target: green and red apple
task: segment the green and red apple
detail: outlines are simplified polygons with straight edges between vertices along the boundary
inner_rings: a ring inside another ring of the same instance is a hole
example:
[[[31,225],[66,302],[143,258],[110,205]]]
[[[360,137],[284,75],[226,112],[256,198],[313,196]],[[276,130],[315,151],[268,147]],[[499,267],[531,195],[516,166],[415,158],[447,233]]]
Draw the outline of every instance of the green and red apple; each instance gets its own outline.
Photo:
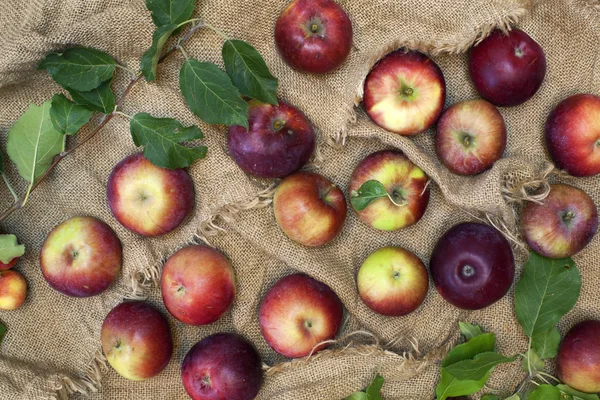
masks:
[[[574,389],[587,393],[596,393],[600,392],[600,321],[596,320],[587,320],[576,325],[568,332],[560,346],[558,354],[556,359],[557,363],[557,372],[560,380]]]
[[[14,310],[20,307],[24,302],[26,298],[27,284],[26,280],[19,272],[12,270],[2,270],[0,273],[0,310]]]

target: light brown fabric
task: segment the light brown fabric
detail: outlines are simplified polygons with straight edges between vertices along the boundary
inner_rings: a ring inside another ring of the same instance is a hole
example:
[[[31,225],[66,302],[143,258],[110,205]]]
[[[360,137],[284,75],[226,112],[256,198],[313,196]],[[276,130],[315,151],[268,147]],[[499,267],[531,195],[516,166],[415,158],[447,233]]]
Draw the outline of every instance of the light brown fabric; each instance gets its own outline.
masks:
[[[378,371],[387,379],[383,389],[385,399],[432,399],[440,371],[436,362],[457,337],[455,323],[459,318],[473,321],[498,334],[499,349],[507,355],[525,351],[527,342],[514,316],[512,294],[486,310],[465,314],[445,303],[432,287],[424,305],[410,317],[384,318],[369,311],[356,295],[355,272],[369,253],[384,245],[404,245],[427,263],[432,247],[443,232],[460,221],[480,219],[494,224],[513,237],[518,204],[506,203],[506,187],[518,194],[521,183],[537,178],[549,165],[543,142],[543,124],[550,109],[563,98],[578,91],[600,93],[600,3],[596,0],[550,0],[533,5],[525,0],[447,0],[436,2],[417,0],[341,0],[355,27],[354,48],[347,63],[339,70],[326,76],[304,75],[290,70],[276,54],[272,36],[275,19],[287,1],[200,0],[195,14],[233,37],[249,41],[262,53],[273,73],[280,78],[280,97],[302,109],[314,123],[320,137],[319,156],[311,166],[346,190],[353,167],[365,156],[381,148],[400,148],[432,177],[432,197],[424,218],[416,226],[389,234],[368,229],[350,210],[342,235],[325,248],[309,249],[290,242],[277,227],[269,203],[269,182],[252,179],[243,174],[225,153],[226,128],[205,125],[189,112],[178,90],[178,71],[183,57],[177,54],[160,66],[157,83],[136,85],[122,110],[130,115],[140,111],[199,124],[207,135],[208,157],[189,168],[196,188],[196,213],[181,227],[165,237],[145,239],[124,230],[109,212],[104,188],[111,170],[120,159],[136,151],[125,119],[113,119],[101,134],[66,159],[32,196],[27,206],[4,222],[2,230],[16,234],[28,249],[17,267],[27,278],[30,287],[26,304],[18,311],[0,313],[9,330],[0,350],[0,399],[82,398],[86,392],[94,399],[185,399],[178,368],[189,347],[209,333],[234,330],[251,339],[263,357],[268,374],[259,399],[334,400],[365,387]],[[548,75],[539,93],[523,106],[500,110],[507,122],[509,140],[505,156],[492,170],[473,178],[457,177],[441,167],[434,154],[432,131],[413,138],[400,137],[377,128],[356,105],[366,72],[381,55],[404,44],[430,52],[445,74],[449,104],[477,96],[467,74],[466,55],[460,54],[494,28],[516,23],[542,45],[548,58]],[[49,51],[76,44],[100,48],[135,70],[142,52],[149,46],[153,25],[142,0],[3,0],[0,12],[0,131],[3,142],[9,128],[32,101],[39,104],[60,90],[44,72],[33,72],[38,62]],[[238,296],[233,307],[219,322],[203,328],[185,326],[170,318],[176,346],[172,361],[162,374],[145,382],[129,382],[107,367],[99,350],[99,329],[106,313],[124,298],[146,296],[166,313],[155,284],[163,260],[179,248],[202,236],[232,259],[238,281]],[[355,335],[308,362],[289,363],[269,349],[259,330],[256,313],[262,296],[279,277],[301,270],[332,286],[348,309],[342,335],[363,330],[376,336]],[[80,214],[98,217],[115,229],[124,246],[123,275],[116,286],[99,297],[72,300],[46,285],[39,268],[39,249],[49,231],[66,218]],[[583,274],[584,286],[580,302],[560,326],[562,333],[576,321],[589,317],[600,318],[600,260],[600,237],[575,258]],[[190,57],[219,62],[221,38],[203,29],[184,45]],[[523,378],[514,365],[498,367],[490,386],[511,389]],[[600,204],[600,178],[567,180],[584,189]],[[113,87],[119,95],[129,78],[119,70]],[[0,207],[10,206],[10,193],[0,188]],[[515,251],[519,272],[526,255],[522,249]],[[11,166],[9,176],[14,183],[19,180]]]

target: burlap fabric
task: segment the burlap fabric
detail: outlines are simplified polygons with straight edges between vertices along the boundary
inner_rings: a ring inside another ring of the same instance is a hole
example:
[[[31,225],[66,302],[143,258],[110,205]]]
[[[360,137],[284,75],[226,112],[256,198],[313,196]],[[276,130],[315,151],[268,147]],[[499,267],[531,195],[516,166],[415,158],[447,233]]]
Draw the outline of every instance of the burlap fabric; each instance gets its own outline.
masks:
[[[455,321],[460,318],[473,321],[498,334],[499,349],[507,355],[524,351],[527,343],[514,315],[512,293],[490,308],[468,314],[451,307],[432,288],[423,307],[404,318],[384,318],[369,311],[358,298],[353,277],[367,254],[384,245],[400,245],[412,250],[426,263],[435,242],[446,229],[461,221],[480,219],[498,226],[509,236],[516,237],[515,220],[520,203],[506,201],[528,193],[522,183],[531,182],[534,189],[549,165],[543,143],[543,124],[548,113],[559,100],[576,92],[600,93],[600,3],[596,0],[553,0],[531,4],[525,0],[447,0],[436,2],[417,0],[340,0],[354,22],[355,36],[350,60],[337,72],[324,76],[303,75],[290,70],[276,54],[272,36],[275,19],[287,1],[246,1],[200,0],[195,14],[234,37],[247,40],[261,51],[273,73],[280,78],[280,97],[304,110],[314,123],[321,140],[318,154],[311,166],[346,190],[352,169],[363,157],[378,149],[399,147],[432,178],[432,199],[423,220],[413,227],[388,234],[369,229],[350,211],[342,235],[322,249],[306,249],[289,241],[276,226],[270,205],[269,183],[248,178],[225,153],[226,128],[205,126],[188,111],[179,92],[177,78],[183,56],[175,55],[159,67],[158,81],[150,85],[141,82],[133,89],[124,106],[126,114],[141,111],[202,125],[210,155],[189,168],[196,187],[196,209],[192,218],[176,231],[161,238],[145,239],[124,230],[112,216],[106,203],[105,186],[111,169],[122,158],[136,151],[125,119],[113,120],[98,136],[67,158],[34,194],[27,206],[4,222],[2,230],[16,234],[29,250],[17,267],[29,280],[28,300],[19,311],[0,313],[9,330],[0,350],[0,399],[83,398],[86,394],[94,399],[186,399],[178,368],[189,347],[206,335],[220,331],[237,331],[251,340],[263,356],[267,378],[259,399],[338,399],[366,386],[378,371],[387,379],[383,391],[385,399],[433,399],[438,376],[437,360],[457,337]],[[495,28],[517,24],[542,45],[548,58],[548,75],[539,93],[523,106],[501,110],[507,124],[509,138],[505,158],[489,171],[477,177],[461,178],[448,173],[435,158],[431,131],[410,139],[377,129],[356,105],[363,79],[374,62],[388,51],[403,45],[430,52],[443,70],[448,87],[447,105],[477,96],[467,74],[465,50]],[[39,104],[60,90],[45,73],[33,71],[46,52],[77,44],[103,49],[134,70],[143,51],[149,46],[153,25],[142,0],[2,0],[0,12],[0,130],[5,141],[6,132],[31,101]],[[163,260],[180,247],[203,238],[231,258],[238,278],[238,296],[232,309],[218,323],[202,328],[184,326],[170,318],[176,346],[172,361],[162,374],[143,383],[127,381],[108,368],[99,349],[99,329],[106,313],[124,298],[146,297],[164,311],[156,283]],[[333,287],[348,309],[342,336],[359,331],[313,359],[289,362],[271,351],[260,334],[256,313],[262,295],[280,277],[294,271],[304,271]],[[54,291],[45,282],[39,269],[39,249],[49,230],[68,217],[84,214],[103,219],[116,231],[124,246],[123,275],[116,286],[99,297],[73,300]],[[562,333],[581,318],[600,317],[600,260],[600,236],[576,258],[583,274],[584,287],[579,304],[560,326]],[[210,31],[201,31],[184,46],[191,57],[219,62],[221,39]],[[511,389],[523,378],[517,367],[510,365],[498,368],[490,385]],[[600,178],[566,180],[584,189],[600,204]],[[119,70],[113,88],[120,94],[129,78]],[[10,206],[10,195],[3,187],[0,201],[2,208]],[[519,271],[527,253],[514,246]]]

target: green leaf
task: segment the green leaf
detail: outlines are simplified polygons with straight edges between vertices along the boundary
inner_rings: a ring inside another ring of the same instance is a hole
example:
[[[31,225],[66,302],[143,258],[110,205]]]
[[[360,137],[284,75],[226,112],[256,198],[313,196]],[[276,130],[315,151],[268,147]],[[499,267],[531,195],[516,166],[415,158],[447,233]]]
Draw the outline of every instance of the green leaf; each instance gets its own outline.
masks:
[[[6,334],[7,330],[6,326],[2,323],[0,321],[0,343],[1,343]]]
[[[561,339],[560,334],[556,328],[553,328],[548,331],[536,333],[532,338],[532,349],[543,359],[548,359],[553,358],[557,355]]]
[[[5,171],[4,166],[4,155],[2,151],[0,151],[0,174],[2,174],[3,175]]]
[[[345,398],[347,399],[344,400],[369,400],[369,399],[368,395],[364,392],[356,392]]]
[[[495,367],[500,364],[511,362],[515,360],[518,356],[508,357],[503,356],[495,352],[486,352],[477,355],[471,360],[464,360],[445,367],[446,371],[459,380],[472,380],[477,381],[481,379]]]
[[[519,396],[520,395],[515,394],[505,399],[506,400],[521,400]]]
[[[144,156],[154,164],[160,167],[172,169],[187,167],[196,160],[205,157],[208,148],[204,146],[193,148],[182,146],[180,142],[203,138],[203,134],[197,126],[185,127],[177,120],[168,118],[156,118],[146,113],[138,113],[131,119],[130,126],[131,133],[135,146],[144,146]]]
[[[83,106],[76,104],[61,94],[55,94],[52,99],[50,112],[50,116],[53,124],[56,129],[64,134],[71,135],[77,133],[81,127],[88,123],[94,112]]]
[[[464,322],[460,322],[459,320],[459,328],[461,332],[466,339],[469,340],[473,338],[482,334],[483,332],[480,326],[471,324],[472,323]]]
[[[576,303],[579,297],[581,288],[581,279],[578,270],[572,258],[560,259],[548,259],[530,251],[530,256],[524,267],[522,276],[515,290],[515,305],[517,317],[526,335],[530,337],[539,333],[548,331],[558,323],[561,317],[570,311]]]
[[[501,400],[501,398],[500,397],[496,395],[486,394],[481,397],[481,400]]]
[[[478,354],[492,352],[495,346],[496,338],[495,333],[485,333],[471,339],[467,342],[456,346],[450,350],[448,354],[442,362],[442,367],[446,367],[464,360],[470,360],[476,357]]]
[[[243,94],[257,100],[275,105],[278,105],[277,96],[278,80],[270,72],[261,54],[252,46],[245,41],[237,40],[227,40],[223,45],[222,52],[222,56],[227,73],[233,83],[239,90]]]
[[[76,104],[81,105],[91,110],[103,113],[104,114],[108,114],[112,113],[115,107],[115,100],[114,95],[110,87],[110,82],[104,82],[97,88],[86,92],[82,92],[70,89],[67,89],[73,100]]]
[[[202,62],[192,59],[188,59],[183,63],[179,78],[181,91],[191,111],[201,119],[210,124],[239,125],[248,128],[248,104],[241,98],[238,90],[233,85],[225,72],[212,63]]]
[[[529,372],[531,367],[532,372],[535,371],[543,371],[545,364],[543,360],[540,357],[533,349],[529,349],[521,361],[521,366],[524,371]]]
[[[356,211],[361,211],[365,209],[371,202],[379,198],[388,197],[388,194],[384,186],[379,181],[375,180],[369,180],[362,185],[358,191],[353,191],[351,194],[351,203]]]
[[[146,0],[146,7],[151,13],[152,19],[156,26],[160,27],[171,24],[179,24],[189,20],[193,13],[195,6],[196,0]]]
[[[155,80],[156,76],[158,62],[164,46],[169,38],[178,26],[174,24],[169,24],[160,27],[154,32],[151,46],[144,54],[141,60],[140,66],[145,79],[149,82]]]
[[[563,393],[567,395],[573,396],[573,400],[600,400],[599,396],[595,394],[590,394],[581,392],[574,389],[564,384],[560,384],[555,387],[558,389]]]
[[[528,400],[561,400],[561,391],[553,385],[544,384],[539,386],[529,395]]]
[[[441,380],[436,389],[436,394],[437,400],[444,400],[450,397],[454,397],[468,395],[475,393],[482,389],[487,381],[490,373],[488,373],[481,379],[476,381],[470,380],[460,380],[451,375],[445,368],[442,368],[441,373]]]
[[[39,64],[38,69],[46,69],[48,72],[57,83],[65,88],[80,91],[89,91],[96,88],[102,83],[111,79],[114,72],[116,63],[114,59],[104,52],[95,49],[83,47],[76,47],[65,50],[63,53],[51,53]]]
[[[16,236],[11,234],[2,234],[0,237],[0,262],[7,264],[11,262],[14,258],[19,257],[23,255],[25,251],[25,245],[19,245]]]
[[[368,395],[368,400],[382,400],[381,393],[380,393],[384,382],[384,378],[381,375],[377,374],[372,383],[367,387],[366,391],[367,397]]]
[[[31,183],[41,176],[50,166],[55,156],[62,152],[64,148],[64,135],[55,129],[51,120],[49,113],[52,101],[48,101],[39,106],[32,104],[13,126],[8,133],[7,145],[6,149],[9,157],[17,166],[20,175],[27,181]]]

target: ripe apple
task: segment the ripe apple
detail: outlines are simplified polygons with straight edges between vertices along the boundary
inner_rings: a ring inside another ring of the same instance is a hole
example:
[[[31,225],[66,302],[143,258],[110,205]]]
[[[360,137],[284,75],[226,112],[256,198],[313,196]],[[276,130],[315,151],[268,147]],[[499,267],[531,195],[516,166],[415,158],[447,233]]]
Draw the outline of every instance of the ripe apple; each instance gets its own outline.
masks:
[[[4,270],[0,272],[0,310],[14,310],[20,307],[25,302],[27,287],[27,283],[24,277],[19,272],[12,270]]]
[[[557,372],[560,380],[574,389],[587,393],[596,393],[600,392],[600,321],[594,320],[587,320],[576,325],[568,332],[560,346],[556,361],[557,361]]]
[[[229,128],[228,143],[229,154],[243,171],[259,178],[283,178],[298,170],[308,162],[315,148],[315,134],[311,123],[301,111],[290,105],[280,101],[278,106],[251,100],[249,104],[249,129],[239,126],[233,126]]]
[[[235,277],[231,263],[223,254],[216,250],[203,245],[193,245],[181,249],[171,256],[164,265],[161,280],[161,290],[164,303],[168,311],[178,320],[189,325],[205,325],[216,321],[228,310],[235,298]]]
[[[463,101],[453,105],[444,112],[438,122],[435,140],[436,153],[441,162],[452,172],[461,175],[472,175],[480,173],[490,168],[502,155],[505,149],[507,140],[505,123],[503,117],[493,105],[483,99]]]
[[[294,358],[303,357],[323,349],[326,345],[317,346],[320,342],[333,339],[341,326],[343,313],[342,303],[336,294],[326,285],[304,274],[293,274],[280,279],[266,294],[260,307],[259,320],[261,331],[267,343],[277,352],[287,357]]]
[[[600,174],[600,97],[589,94],[578,94],[567,98],[557,105],[548,117],[545,128],[545,135],[548,152],[558,168],[565,170],[572,176],[583,177]]]
[[[275,25],[275,39],[276,45],[284,61],[293,68],[303,72],[321,74],[330,72],[341,66],[349,55],[352,45],[352,24],[344,10],[334,0],[294,0],[282,11]]]
[[[129,301],[120,304],[111,310],[104,320],[101,330],[101,342],[103,351],[109,364],[122,376],[131,380],[144,380],[159,374],[168,364],[173,351],[173,342],[169,325],[166,318],[155,308],[148,303],[140,301]]]
[[[413,225],[421,219],[424,214],[429,201],[430,193],[427,183],[429,178],[419,167],[414,164],[400,151],[385,150],[373,153],[361,161],[354,170],[349,187],[351,202],[360,219],[373,228],[386,231],[393,231]],[[365,193],[361,189],[366,182],[375,181],[383,185],[387,194],[372,201],[363,209],[356,209],[356,199],[362,198]]]
[[[193,400],[253,400],[257,395],[263,383],[262,363],[260,356],[251,344],[239,335],[231,333],[218,333],[205,338],[192,347],[184,358],[181,369],[182,380],[186,391]]]
[[[493,227],[478,223],[461,223],[448,230],[438,241],[432,253],[430,261],[430,269],[436,288],[442,297],[456,307],[469,310],[475,310],[487,307],[504,297],[512,284],[515,271],[513,254],[510,245],[504,236]]]
[[[155,166],[140,153],[124,158],[113,170],[108,180],[107,189],[108,203],[115,218],[126,228],[140,235],[147,236],[156,236],[168,233],[178,227],[191,212],[194,206],[194,190],[193,183],[187,172],[182,169],[169,170]]]
[[[6,263],[4,263],[0,261],[0,271],[5,270],[11,269],[17,262],[19,258],[20,257],[14,257],[10,262]]]
[[[536,252],[548,258],[563,258],[572,256],[582,250],[592,239],[598,228],[598,215],[596,206],[591,198],[581,189],[566,184],[552,184],[547,198],[541,203],[529,202],[522,212],[521,225],[524,237],[531,248]]]
[[[318,174],[310,172],[298,172],[284,179],[276,189],[273,201],[275,218],[279,226],[289,238],[305,246],[322,246],[334,239],[342,229],[346,216],[347,208],[343,192],[334,184],[326,178]]]
[[[419,52],[399,50],[389,54],[379,61],[370,72],[365,80],[363,101],[366,112],[376,124],[389,131],[404,135],[415,135],[428,129],[437,121],[444,107],[446,88],[444,77],[441,70],[430,58]]]
[[[115,233],[106,223],[91,217],[74,217],[65,221],[53,229],[46,239],[42,247],[40,257],[40,264],[43,276],[51,287],[63,294],[75,297],[87,297],[99,294],[106,290],[117,278],[120,272],[122,263],[122,251],[121,244]]]
[[[359,269],[357,277],[357,284],[360,297],[369,308],[380,314],[388,316],[400,316],[408,314],[417,309],[423,302],[427,294],[429,278],[424,263],[415,255],[402,247],[384,247],[370,254]]]
[[[546,59],[543,48],[522,30],[514,29],[507,34],[499,30],[494,31],[491,35],[471,49],[468,62],[470,76],[477,90],[483,98],[497,106],[513,106],[521,104],[530,99],[539,89],[544,79],[546,72]]]

